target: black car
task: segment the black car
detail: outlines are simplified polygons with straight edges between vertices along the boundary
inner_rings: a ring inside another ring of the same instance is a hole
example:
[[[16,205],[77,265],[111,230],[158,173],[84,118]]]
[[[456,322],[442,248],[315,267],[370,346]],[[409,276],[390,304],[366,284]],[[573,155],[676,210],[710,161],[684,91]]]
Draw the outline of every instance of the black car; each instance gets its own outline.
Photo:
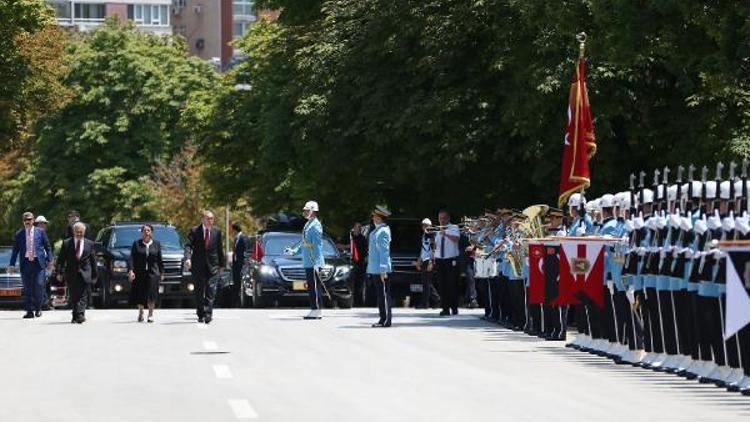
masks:
[[[98,271],[98,281],[92,293],[97,307],[107,308],[113,304],[127,301],[131,288],[131,283],[128,279],[130,253],[133,242],[141,237],[141,227],[146,222],[117,222],[101,230],[96,237],[96,244]],[[160,222],[149,222],[154,228],[153,237],[161,243],[163,259],[165,268],[165,277],[159,287],[159,300],[167,299],[193,301],[193,292],[195,287],[192,281],[191,273],[184,268],[184,242],[176,228],[168,223]]]
[[[12,252],[12,247],[2,246],[0,249],[0,303],[5,304],[19,305],[23,304],[23,297],[22,299],[23,287],[20,272],[18,271],[12,274],[8,273],[8,268]]]
[[[284,250],[289,247],[295,247],[302,241],[301,229],[296,231],[275,229],[261,232],[249,238],[254,250],[243,268],[242,281],[239,291],[240,306],[263,307],[277,305],[281,302],[303,301],[308,297],[305,273],[302,263],[301,252],[294,256],[284,256]],[[325,288],[324,299],[329,306],[337,306],[343,308],[351,308],[353,303],[353,288],[350,276],[352,267],[349,258],[340,253],[330,236],[324,235],[323,248],[326,264],[322,269],[321,278]]]

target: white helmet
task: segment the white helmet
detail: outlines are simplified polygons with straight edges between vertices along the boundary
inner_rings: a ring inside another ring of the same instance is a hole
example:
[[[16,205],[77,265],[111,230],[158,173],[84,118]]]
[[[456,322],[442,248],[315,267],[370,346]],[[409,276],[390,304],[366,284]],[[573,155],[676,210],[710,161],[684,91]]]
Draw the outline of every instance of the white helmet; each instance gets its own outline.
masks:
[[[616,203],[616,205],[623,209],[629,209],[631,206],[631,197],[630,192],[620,192],[615,195]]]
[[[610,208],[615,206],[616,200],[615,196],[611,194],[605,194],[600,198],[599,203],[598,205],[602,208]]]
[[[424,218],[421,223],[423,225],[432,226],[432,221],[428,218]]]
[[[706,199],[714,199],[716,198],[717,188],[717,183],[714,181],[708,181],[706,182],[705,183],[705,195]]]
[[[315,201],[307,201],[304,206],[302,210],[309,211],[318,212],[319,210],[319,206],[317,202]]]
[[[652,204],[654,200],[654,194],[653,190],[646,188],[644,188],[642,192],[643,192],[643,204]]]
[[[569,197],[568,202],[568,206],[571,207],[579,207],[583,201],[585,205],[585,203],[581,194],[579,193],[574,193]]]
[[[600,204],[601,200],[601,198],[597,198],[586,203],[585,206],[586,211],[592,213],[601,210]]]
[[[668,201],[675,201],[677,197],[677,193],[678,187],[677,185],[670,185],[667,189],[667,197]]]
[[[720,194],[719,193],[720,199],[730,199],[730,192],[731,182],[727,180],[720,182],[719,188]]]
[[[742,190],[743,182],[742,180],[738,180],[734,182],[735,192],[735,198],[740,198],[742,195]],[[748,187],[750,187],[750,181],[749,181],[747,182],[746,182]]]

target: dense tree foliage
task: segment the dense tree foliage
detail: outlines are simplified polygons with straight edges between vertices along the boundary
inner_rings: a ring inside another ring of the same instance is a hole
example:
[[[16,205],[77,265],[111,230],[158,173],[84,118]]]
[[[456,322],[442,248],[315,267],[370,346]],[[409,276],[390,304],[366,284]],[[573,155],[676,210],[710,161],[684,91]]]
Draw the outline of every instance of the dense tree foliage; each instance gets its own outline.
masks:
[[[218,177],[210,183],[222,196],[247,197],[257,213],[298,206],[307,198],[318,198],[330,222],[339,227],[363,216],[372,204],[382,202],[405,215],[432,215],[438,207],[448,206],[461,213],[480,213],[483,207],[521,206],[534,202],[555,202],[569,82],[578,50],[575,33],[588,32],[589,89],[600,150],[592,163],[592,194],[624,189],[630,172],[669,165],[712,163],[747,151],[750,6],[743,2],[648,1],[602,0],[553,2],[508,0],[416,0],[395,2],[384,0],[291,1],[269,0],[262,4],[284,8],[279,21],[257,24],[239,44],[247,56],[232,75],[227,88],[238,82],[253,87],[250,91],[223,90],[216,100],[217,126],[206,133],[203,149]]]
[[[62,82],[74,92],[72,100],[60,110],[45,117],[38,125],[38,135],[33,147],[34,163],[26,175],[20,198],[16,201],[14,215],[27,208],[43,211],[57,228],[62,228],[66,212],[70,208],[79,209],[88,221],[96,228],[114,219],[152,218],[167,219],[180,210],[159,208],[160,203],[148,188],[156,165],[180,152],[191,138],[191,129],[183,123],[183,112],[189,107],[198,114],[203,93],[209,91],[218,83],[216,73],[208,63],[187,56],[184,46],[179,39],[146,34],[129,25],[111,19],[106,25],[92,32],[81,34],[69,44],[68,52],[71,62],[71,69]]]

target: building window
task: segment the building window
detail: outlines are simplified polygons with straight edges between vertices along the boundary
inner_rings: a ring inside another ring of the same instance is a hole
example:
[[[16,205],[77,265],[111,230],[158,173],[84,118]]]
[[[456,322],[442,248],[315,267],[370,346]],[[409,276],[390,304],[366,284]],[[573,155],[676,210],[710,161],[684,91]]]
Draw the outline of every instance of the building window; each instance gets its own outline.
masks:
[[[165,5],[128,5],[128,18],[140,26],[169,26],[169,6]]]
[[[254,9],[253,0],[233,0],[233,11],[234,19],[249,19],[254,16],[253,9]]]
[[[85,4],[76,3],[74,6],[74,18],[78,20],[103,21],[106,15],[106,4],[83,3]]]
[[[56,18],[60,19],[69,20],[71,17],[71,4],[69,0],[49,0],[47,3],[52,7],[55,13]]]

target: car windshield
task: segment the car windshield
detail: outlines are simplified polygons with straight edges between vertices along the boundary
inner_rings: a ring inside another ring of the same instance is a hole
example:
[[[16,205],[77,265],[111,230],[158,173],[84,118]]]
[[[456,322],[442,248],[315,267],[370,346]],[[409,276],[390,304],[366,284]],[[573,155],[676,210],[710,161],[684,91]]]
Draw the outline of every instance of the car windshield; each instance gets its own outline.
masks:
[[[141,238],[141,231],[140,227],[135,226],[131,227],[119,227],[113,230],[110,242],[110,247],[114,249],[123,248],[130,248],[134,241]],[[171,227],[155,226],[153,237],[161,243],[164,249],[183,249],[182,241],[177,231]]]
[[[0,267],[5,267],[9,265],[12,252],[12,249],[7,248],[4,248],[0,249]]]
[[[269,256],[282,255],[287,247],[295,248],[301,241],[301,234],[295,233],[289,233],[287,234],[275,234],[267,237],[264,243],[264,254]],[[338,252],[334,243],[328,238],[324,238],[323,243],[323,255],[327,257],[334,257],[338,256]],[[301,247],[300,250],[296,256],[301,256]]]
[[[420,221],[391,221],[389,225],[391,232],[391,251],[395,253],[416,253],[420,250],[422,233]]]

